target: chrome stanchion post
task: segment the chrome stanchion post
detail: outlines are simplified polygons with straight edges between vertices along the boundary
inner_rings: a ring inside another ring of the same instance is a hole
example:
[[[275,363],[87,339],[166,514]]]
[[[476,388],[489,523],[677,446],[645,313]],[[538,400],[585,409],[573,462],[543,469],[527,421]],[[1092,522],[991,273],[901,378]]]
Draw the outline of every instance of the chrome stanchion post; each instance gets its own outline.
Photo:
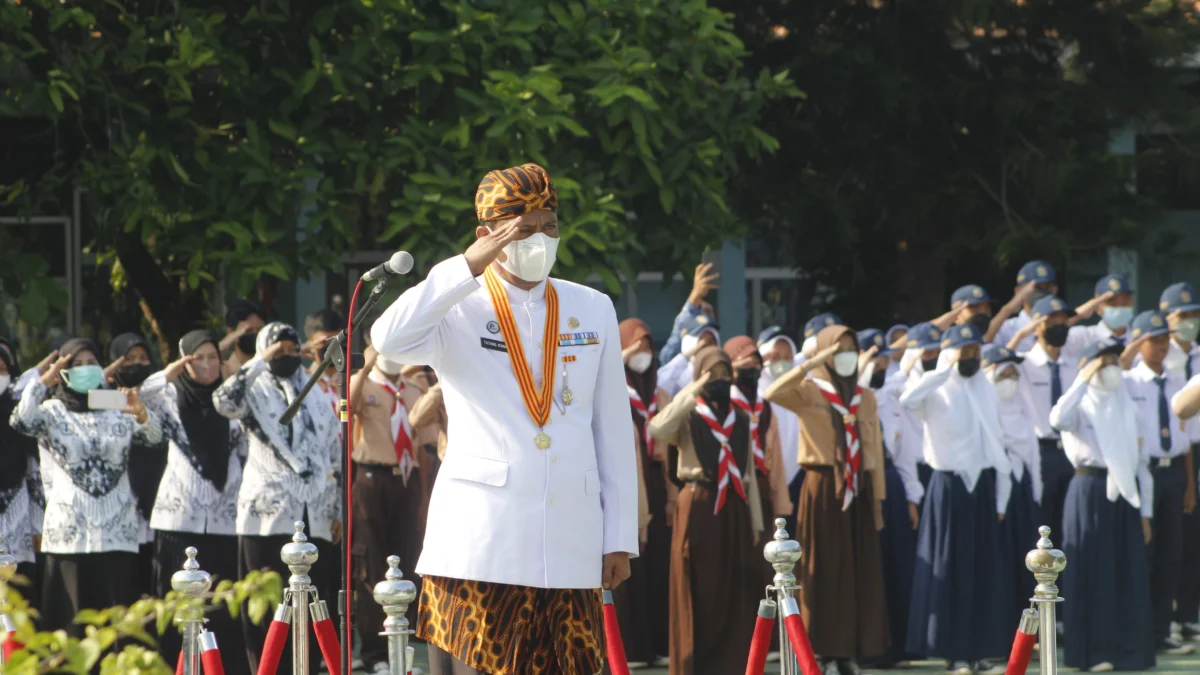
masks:
[[[297,520],[294,524],[295,532],[291,542],[281,548],[281,559],[291,573],[288,582],[288,593],[292,602],[291,620],[292,636],[293,675],[309,675],[309,624],[307,620],[309,613],[309,596],[314,590],[309,572],[318,559],[318,551],[316,545],[309,542],[304,532],[304,523]]]
[[[387,617],[384,622],[384,631],[379,635],[387,637],[388,647],[389,675],[406,675],[408,671],[408,636],[413,633],[406,617],[408,609],[417,596],[417,590],[414,583],[403,578],[403,573],[399,568],[400,560],[399,556],[388,556],[387,561],[389,567],[384,580],[375,585],[373,592],[373,598],[382,608]]]
[[[784,607],[786,601],[790,599],[794,602],[795,591],[799,590],[794,572],[795,565],[801,559],[801,548],[798,542],[790,539],[785,527],[786,520],[778,517],[775,521],[776,530],[773,540],[764,546],[764,557],[776,572],[773,579],[772,585],[768,587],[768,599],[771,591],[776,594],[775,600],[779,607]],[[790,645],[783,620],[784,613],[780,612],[777,619],[780,641],[780,655],[781,675],[799,675],[800,671],[797,659]]]
[[[1057,675],[1057,657],[1056,604],[1064,600],[1058,594],[1057,579],[1067,564],[1066,556],[1061,550],[1054,549],[1050,539],[1051,529],[1042,525],[1039,529],[1040,538],[1035,549],[1029,552],[1026,557],[1026,566],[1034,575],[1038,583],[1030,601],[1036,605],[1040,619],[1039,633],[1040,667],[1041,675]]]
[[[183,675],[201,675],[199,638],[204,622],[204,611],[197,601],[211,588],[211,576],[201,569],[196,557],[198,552],[195,547],[189,547],[184,550],[187,558],[181,570],[174,573],[171,578],[172,589],[188,598],[176,615],[176,622],[183,624]]]
[[[4,542],[4,537],[0,534],[0,646],[2,646],[8,634],[15,631],[15,626],[7,613],[7,595],[9,582],[16,573],[17,563],[15,556],[10,554]],[[4,665],[5,661],[4,652],[0,648],[0,666]]]

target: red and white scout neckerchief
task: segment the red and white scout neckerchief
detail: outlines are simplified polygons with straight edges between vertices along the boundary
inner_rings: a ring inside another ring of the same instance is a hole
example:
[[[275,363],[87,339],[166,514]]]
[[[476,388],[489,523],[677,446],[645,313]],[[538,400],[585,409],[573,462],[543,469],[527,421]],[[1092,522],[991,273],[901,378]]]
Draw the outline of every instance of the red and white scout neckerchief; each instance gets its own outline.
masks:
[[[743,410],[750,418],[750,429],[752,444],[752,451],[755,464],[759,472],[764,476],[768,474],[765,458],[764,444],[759,432],[759,421],[764,410],[765,404],[760,398],[752,407],[746,397],[737,385],[733,384],[731,388],[731,401],[733,405]]]
[[[403,484],[407,486],[407,481],[415,465],[415,460],[413,450],[413,433],[408,418],[407,408],[402,398],[405,387],[403,380],[399,380],[399,387],[395,386],[382,374],[373,369],[369,376],[371,380],[384,388],[392,398],[392,405],[390,422],[395,452],[402,477]]]
[[[842,416],[846,437],[847,458],[846,463],[846,486],[843,507],[843,511],[847,510],[854,498],[858,488],[858,475],[861,465],[860,441],[856,424],[858,411],[861,400],[862,387],[856,386],[855,394],[848,408],[844,403],[833,384],[825,380],[817,378],[810,379],[821,391],[823,395],[832,408]]]
[[[721,512],[726,500],[728,488],[731,482],[734,488],[744,501],[748,501],[744,489],[741,475],[729,443],[734,429],[736,418],[735,409],[731,406],[728,415],[723,424],[718,422],[713,412],[700,397],[697,397],[695,411],[705,421],[720,444],[720,451],[718,459],[718,492],[713,515]]]
[[[650,433],[650,422],[657,413],[657,405],[656,396],[652,398],[651,402],[648,406],[642,401],[637,391],[631,386],[627,384],[627,389],[631,406],[635,413],[641,416],[644,422],[643,429],[643,438],[646,452],[649,457],[653,458],[653,450],[654,444],[653,439]]]

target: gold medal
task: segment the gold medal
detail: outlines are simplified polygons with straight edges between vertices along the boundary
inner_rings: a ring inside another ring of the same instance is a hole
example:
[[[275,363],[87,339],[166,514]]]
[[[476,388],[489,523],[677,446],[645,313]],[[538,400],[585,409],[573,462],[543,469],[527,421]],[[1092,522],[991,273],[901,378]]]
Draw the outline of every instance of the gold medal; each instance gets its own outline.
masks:
[[[534,443],[539,450],[546,450],[550,448],[551,443],[551,439],[544,431],[540,431],[534,438]]]
[[[571,405],[573,401],[573,393],[570,388],[564,387],[562,394],[562,398],[565,405]]]

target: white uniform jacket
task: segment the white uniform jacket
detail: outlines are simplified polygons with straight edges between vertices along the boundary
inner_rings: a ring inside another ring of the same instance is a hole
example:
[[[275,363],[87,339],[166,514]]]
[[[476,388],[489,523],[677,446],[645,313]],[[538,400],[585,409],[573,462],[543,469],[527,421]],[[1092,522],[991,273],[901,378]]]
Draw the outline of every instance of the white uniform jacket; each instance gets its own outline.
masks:
[[[552,438],[549,450],[539,450],[533,441],[539,430],[526,409],[486,287],[473,276],[461,254],[434,266],[426,280],[405,292],[375,323],[370,337],[381,355],[401,363],[431,365],[439,375],[449,422],[447,449],[431,499],[423,551],[417,567],[418,574],[542,588],[599,588],[603,553],[638,553],[638,483],[633,435],[615,310],[606,295],[581,285],[552,279],[559,298],[559,325],[553,338],[560,340],[551,419],[544,432]],[[505,283],[517,328],[537,386],[541,385],[541,344],[546,313],[544,282],[527,292]],[[564,371],[574,398],[570,406],[563,404]]]

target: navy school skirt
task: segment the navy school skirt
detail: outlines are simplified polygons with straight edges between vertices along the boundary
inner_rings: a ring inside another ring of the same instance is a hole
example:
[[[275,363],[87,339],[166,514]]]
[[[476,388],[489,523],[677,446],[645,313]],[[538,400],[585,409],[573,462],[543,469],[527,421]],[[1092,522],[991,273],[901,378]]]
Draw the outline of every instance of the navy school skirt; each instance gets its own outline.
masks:
[[[1022,611],[1029,608],[1036,582],[1032,574],[1025,565],[1025,557],[1029,551],[1035,549],[1040,536],[1038,528],[1045,524],[1040,507],[1034,499],[1031,472],[1027,469],[1020,481],[1014,481],[1004,523],[1008,533],[1008,539],[1012,545],[1011,572],[1014,583],[1014,604],[1010,619],[1014,626],[1020,621]],[[1051,533],[1052,542],[1061,539],[1061,533]]]
[[[1150,573],[1139,511],[1123,499],[1111,503],[1106,497],[1106,475],[1076,475],[1070,480],[1065,499],[1062,542],[1054,541],[1066,554],[1067,566],[1057,581],[1064,601],[1057,607],[1064,624],[1064,662],[1066,666],[1084,669],[1109,661],[1118,670],[1143,670],[1153,667],[1156,661],[1150,593]]]
[[[1011,545],[996,511],[996,474],[994,469],[986,469],[980,475],[973,492],[968,492],[962,479],[952,472],[934,471],[926,492],[918,537],[906,649],[909,653],[955,661],[973,661],[981,659],[1004,659],[1009,652],[1017,625],[1010,615],[1014,596]]]
[[[883,570],[885,594],[892,642],[890,649],[884,657],[870,660],[873,665],[889,666],[912,658],[905,649],[905,638],[907,634],[909,607],[912,591],[913,568],[916,555],[917,532],[913,529],[909,515],[907,499],[902,478],[889,458],[885,463],[886,497],[882,505],[884,526],[879,533],[880,553]]]

